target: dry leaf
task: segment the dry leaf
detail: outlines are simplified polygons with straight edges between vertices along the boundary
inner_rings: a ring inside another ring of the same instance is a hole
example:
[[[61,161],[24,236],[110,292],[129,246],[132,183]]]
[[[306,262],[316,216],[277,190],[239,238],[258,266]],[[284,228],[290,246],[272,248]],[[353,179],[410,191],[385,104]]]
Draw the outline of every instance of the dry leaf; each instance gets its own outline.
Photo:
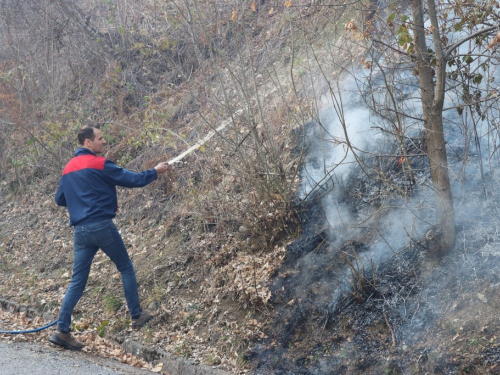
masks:
[[[286,7],[290,7],[292,4],[291,5],[291,0],[287,0],[284,4]]]
[[[154,373],[161,373],[163,367],[163,363],[160,363],[154,367],[151,371]]]
[[[351,31],[353,32],[357,30],[357,27],[354,20],[350,20],[352,21],[347,22],[344,27],[346,31]]]
[[[274,11],[274,8],[271,8],[268,13],[270,15],[272,15]]]
[[[488,49],[492,48],[495,44],[500,43],[500,32],[498,32],[495,38],[492,39],[488,45],[486,49],[488,50]]]

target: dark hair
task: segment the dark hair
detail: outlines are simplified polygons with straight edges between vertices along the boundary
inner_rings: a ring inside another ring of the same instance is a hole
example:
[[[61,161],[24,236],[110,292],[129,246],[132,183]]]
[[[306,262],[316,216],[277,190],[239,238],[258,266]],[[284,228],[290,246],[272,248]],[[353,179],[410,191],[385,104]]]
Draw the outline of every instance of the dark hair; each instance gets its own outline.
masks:
[[[89,125],[83,126],[85,127],[80,128],[78,132],[77,137],[79,144],[83,146],[85,142],[86,139],[91,139],[89,140],[93,141],[95,137],[94,129],[99,129],[99,126],[93,125],[95,126]]]

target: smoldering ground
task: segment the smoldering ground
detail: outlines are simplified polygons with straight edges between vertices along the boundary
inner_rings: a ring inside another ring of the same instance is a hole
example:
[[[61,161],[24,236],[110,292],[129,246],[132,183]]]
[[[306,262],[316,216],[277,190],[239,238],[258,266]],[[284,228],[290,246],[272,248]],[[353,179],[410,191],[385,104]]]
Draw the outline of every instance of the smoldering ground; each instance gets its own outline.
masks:
[[[303,186],[299,211],[303,235],[288,247],[288,259],[274,280],[272,301],[276,309],[267,333],[269,337],[246,354],[248,359],[258,362],[256,374],[330,374],[431,373],[454,374],[463,372],[482,373],[500,360],[500,350],[496,338],[500,331],[500,321],[496,312],[500,306],[498,266],[500,259],[500,219],[498,213],[500,173],[497,159],[484,157],[491,154],[489,142],[470,142],[457,128],[457,115],[448,116],[446,129],[457,226],[457,246],[444,258],[434,258],[431,249],[435,211],[434,197],[420,129],[415,128],[405,148],[416,155],[409,160],[415,176],[411,182],[399,163],[398,147],[380,133],[374,132],[376,120],[354,102],[352,111],[345,111],[350,140],[359,148],[390,156],[378,159],[364,154],[365,170],[361,172],[347,148],[342,145],[342,130],[332,110],[326,110],[319,122],[308,123],[304,135],[309,156],[303,172]],[[371,168],[384,174],[390,182],[382,187],[375,177],[365,172]],[[467,148],[467,161],[462,157]]]

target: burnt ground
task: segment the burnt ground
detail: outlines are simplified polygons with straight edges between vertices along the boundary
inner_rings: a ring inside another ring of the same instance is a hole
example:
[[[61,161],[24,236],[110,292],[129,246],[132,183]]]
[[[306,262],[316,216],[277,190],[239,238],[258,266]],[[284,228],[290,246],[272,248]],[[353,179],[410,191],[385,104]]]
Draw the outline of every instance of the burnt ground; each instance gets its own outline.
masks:
[[[498,173],[492,168],[483,183],[479,179],[458,185],[454,190],[457,224],[457,242],[455,248],[443,258],[436,258],[429,249],[431,239],[424,236],[412,238],[406,246],[390,249],[388,256],[379,258],[372,249],[381,239],[375,225],[351,236],[344,236],[339,245],[323,226],[324,214],[319,208],[320,204],[312,204],[303,211],[304,237],[288,247],[288,257],[273,283],[273,301],[276,311],[266,332],[269,338],[255,346],[246,355],[257,367],[256,374],[477,374],[498,373],[500,366],[500,318],[498,312],[500,306],[498,266],[500,262],[500,246],[498,205],[500,198],[495,188],[498,184]],[[488,186],[484,195],[482,186]],[[398,216],[396,211],[387,214]]]

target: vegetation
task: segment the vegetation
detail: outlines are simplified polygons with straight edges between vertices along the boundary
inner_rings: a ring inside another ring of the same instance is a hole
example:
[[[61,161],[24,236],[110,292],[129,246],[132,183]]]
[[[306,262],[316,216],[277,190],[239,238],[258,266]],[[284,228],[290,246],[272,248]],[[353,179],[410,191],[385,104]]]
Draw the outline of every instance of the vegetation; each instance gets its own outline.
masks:
[[[315,276],[303,263],[292,266],[306,251],[293,252],[288,246],[304,234],[301,226],[319,219],[306,210],[313,200],[333,190],[346,205],[357,220],[348,230],[354,229],[357,237],[349,243],[326,217],[311,237],[313,259],[327,247],[341,252],[316,266],[326,275],[350,272],[348,295],[361,304],[381,313],[371,321],[377,334],[386,335],[393,350],[401,344],[394,324],[396,304],[421,290],[417,273],[425,274],[425,267],[412,267],[414,247],[428,247],[434,255],[446,256],[456,245],[456,225],[445,137],[448,128],[442,114],[452,110],[458,115],[453,124],[465,139],[462,181],[473,145],[481,153],[480,127],[487,123],[491,157],[496,153],[498,141],[498,94],[494,81],[500,43],[497,1],[455,2],[413,1],[378,8],[378,2],[356,1],[348,6],[336,2],[296,0],[278,3],[263,1],[183,0],[24,1],[0,0],[0,202],[5,209],[0,247],[1,295],[26,303],[39,301],[45,314],[55,314],[70,274],[71,234],[64,211],[54,206],[53,195],[62,167],[73,154],[76,130],[85,123],[102,124],[109,147],[106,157],[131,170],[143,170],[196,146],[196,150],[182,158],[171,175],[164,176],[144,190],[119,190],[119,224],[136,267],[143,304],[155,312],[155,329],[138,333],[134,337],[168,352],[234,371],[245,371],[256,364],[248,352],[253,343],[267,340],[290,353],[303,349],[295,333],[307,327],[309,314],[319,320],[323,331],[339,310],[331,300],[331,291],[312,292],[300,300],[289,289],[298,285],[295,274],[312,281]],[[87,293],[75,314],[79,330],[94,332],[93,338],[124,334],[128,325],[126,308],[121,299],[119,279],[104,256],[95,259]],[[406,227],[407,247],[376,232],[388,211],[407,207],[404,202],[430,181],[437,198],[429,204],[432,220],[409,210],[413,220],[426,226],[425,234]],[[347,101],[353,99],[370,109],[370,127],[378,129],[385,142],[382,148],[359,143],[346,115]],[[361,254],[379,240],[401,258],[402,289],[386,286],[389,272]],[[337,353],[331,345],[322,341],[309,352],[302,366],[312,366]],[[309,175],[305,166],[311,150],[325,148],[319,159],[313,161],[321,172],[320,177]],[[327,339],[342,343],[353,326],[347,317],[334,321],[345,330]],[[324,114],[330,109],[343,133],[332,133]],[[322,300],[306,311],[307,297],[322,293]],[[339,170],[352,162],[358,168],[344,178]],[[486,341],[473,337],[463,342],[474,348]],[[385,373],[397,373],[398,365],[385,363]],[[339,356],[348,360],[349,346],[341,347]],[[328,154],[334,148],[341,155],[333,163]],[[355,81],[354,88],[342,85],[347,78]],[[353,321],[364,320],[353,311]],[[286,316],[287,307],[297,314]],[[483,193],[486,187],[482,164]]]

